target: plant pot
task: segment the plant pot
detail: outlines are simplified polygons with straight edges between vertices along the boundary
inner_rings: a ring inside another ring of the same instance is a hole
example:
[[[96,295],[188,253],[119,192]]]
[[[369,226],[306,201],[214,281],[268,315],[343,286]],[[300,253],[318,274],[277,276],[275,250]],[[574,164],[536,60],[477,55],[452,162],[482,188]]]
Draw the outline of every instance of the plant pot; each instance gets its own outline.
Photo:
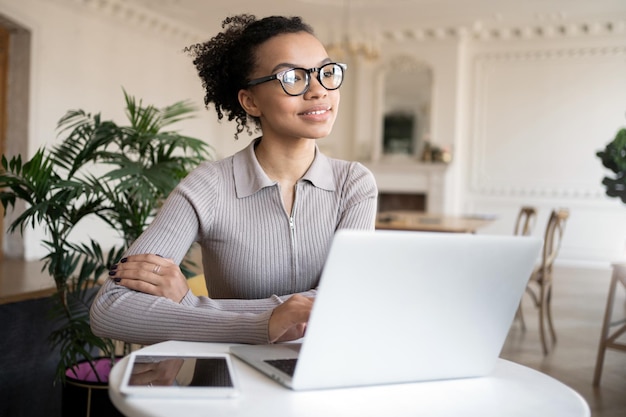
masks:
[[[66,381],[63,387],[62,408],[62,417],[124,417],[115,407],[110,400],[108,392],[108,384],[109,374],[112,366],[110,358],[100,358],[96,360],[95,368],[100,379],[100,381],[87,361],[79,362],[75,367],[66,371]]]

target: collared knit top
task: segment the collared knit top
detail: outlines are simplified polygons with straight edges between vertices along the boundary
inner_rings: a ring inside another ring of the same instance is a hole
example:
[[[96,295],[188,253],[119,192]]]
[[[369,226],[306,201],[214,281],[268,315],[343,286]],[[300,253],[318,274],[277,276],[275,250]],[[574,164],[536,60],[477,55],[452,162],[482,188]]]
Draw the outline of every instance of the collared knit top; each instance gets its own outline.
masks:
[[[202,252],[202,265],[210,298],[195,296],[190,290],[179,304],[169,299],[133,291],[107,279],[91,307],[91,326],[96,335],[134,343],[147,344],[168,340],[246,343],[268,343],[268,321],[273,309],[294,293],[314,296],[333,235],[339,229],[374,229],[378,190],[373,175],[362,164],[325,157],[317,148],[313,163],[296,185],[294,203],[290,214],[285,211],[278,183],[267,176],[256,159],[254,147],[258,139],[240,152],[221,160],[203,163],[188,175],[172,192],[147,230],[131,246],[125,255],[152,253],[181,262],[193,242],[198,242]]]

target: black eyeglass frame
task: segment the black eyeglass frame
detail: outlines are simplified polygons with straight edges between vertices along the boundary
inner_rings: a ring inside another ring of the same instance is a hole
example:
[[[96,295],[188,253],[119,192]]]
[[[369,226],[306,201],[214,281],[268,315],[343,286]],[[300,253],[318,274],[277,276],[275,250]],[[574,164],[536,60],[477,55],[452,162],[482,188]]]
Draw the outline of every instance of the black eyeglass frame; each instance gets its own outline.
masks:
[[[326,90],[331,91],[339,89],[343,82],[345,72],[347,68],[347,64],[334,62],[330,62],[318,67],[309,68],[309,69],[298,67],[288,68],[275,74],[250,80],[246,86],[250,87],[274,80],[278,80],[279,81],[284,92],[291,96],[297,96],[305,94],[309,90],[311,81],[311,74],[315,72],[317,75],[317,80]],[[301,70],[305,72],[306,76],[306,85],[303,91],[297,94],[289,93],[284,86],[283,79],[284,74],[294,70]],[[334,65],[339,66],[342,70],[342,77],[341,81],[337,87],[331,88],[326,87],[322,81],[321,74],[321,69],[330,65]]]

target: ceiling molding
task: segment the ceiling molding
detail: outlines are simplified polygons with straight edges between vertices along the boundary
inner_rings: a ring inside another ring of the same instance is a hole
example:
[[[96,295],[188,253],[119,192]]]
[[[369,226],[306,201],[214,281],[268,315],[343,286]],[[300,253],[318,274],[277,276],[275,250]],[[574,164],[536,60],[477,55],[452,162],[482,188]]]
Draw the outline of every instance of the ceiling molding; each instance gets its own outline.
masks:
[[[480,53],[476,53],[474,57],[475,61],[491,61],[530,60],[555,59],[582,57],[596,57],[607,56],[611,57],[620,56],[626,56],[626,46],[597,46],[593,47],[585,47],[571,48],[573,47],[553,48],[544,50],[520,51],[493,51]]]
[[[478,21],[468,25],[459,25],[427,27],[401,28],[397,30],[379,29],[378,37],[382,40],[390,42],[455,40],[460,39],[472,39],[478,41],[497,41],[588,37],[621,35],[626,35],[626,16],[618,16],[613,18],[570,21],[563,17],[548,19],[544,22],[525,24],[506,24],[498,21],[488,24]],[[91,11],[136,27],[155,32],[171,38],[179,38],[191,43],[206,40],[207,35],[189,23],[149,9],[136,2],[121,0],[55,0],[57,2]],[[368,26],[370,35],[373,28]]]
[[[614,20],[552,23],[529,25],[486,27],[478,23],[472,27],[464,26],[408,29],[395,31],[383,31],[382,35],[385,40],[394,42],[413,41],[431,41],[455,39],[472,39],[478,41],[497,41],[543,39],[572,38],[607,36],[621,36],[626,35],[626,19],[616,19]]]
[[[189,43],[200,42],[206,39],[206,35],[198,31],[195,31],[191,26],[177,20],[166,17],[137,5],[120,0],[54,0],[60,3],[94,13],[110,19],[114,19],[133,27],[156,33],[169,38],[177,39],[181,39]]]

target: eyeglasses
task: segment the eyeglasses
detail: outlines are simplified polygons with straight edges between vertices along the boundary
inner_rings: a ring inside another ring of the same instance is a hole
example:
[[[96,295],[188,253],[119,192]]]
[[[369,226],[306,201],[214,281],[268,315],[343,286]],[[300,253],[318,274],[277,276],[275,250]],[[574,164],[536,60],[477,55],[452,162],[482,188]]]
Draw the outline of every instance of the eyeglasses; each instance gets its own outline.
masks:
[[[274,80],[279,80],[285,93],[291,96],[298,96],[307,92],[310,86],[311,78],[311,73],[317,73],[317,79],[326,90],[336,90],[341,86],[344,77],[344,73],[347,68],[347,64],[337,63],[329,63],[317,68],[312,68],[308,69],[302,68],[292,68],[284,70],[272,75],[252,80],[247,83],[249,87]]]

